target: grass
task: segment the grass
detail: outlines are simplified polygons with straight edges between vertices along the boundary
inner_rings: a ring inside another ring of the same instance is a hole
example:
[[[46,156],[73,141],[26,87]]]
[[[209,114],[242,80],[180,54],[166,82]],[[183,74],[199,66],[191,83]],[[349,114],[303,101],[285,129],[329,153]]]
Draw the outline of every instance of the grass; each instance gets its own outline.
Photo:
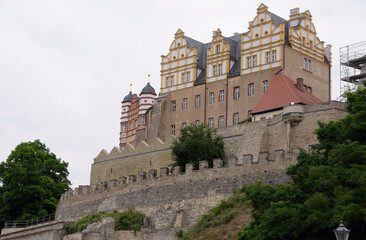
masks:
[[[139,212],[130,209],[123,212],[113,211],[115,212],[107,213],[101,212],[84,216],[84,217],[71,225],[67,226],[64,226],[64,231],[65,229],[66,234],[72,234],[78,232],[82,232],[88,225],[99,221],[106,217],[110,217],[114,218],[115,222],[115,230],[132,230],[137,231],[141,230],[141,226],[143,225],[143,221],[145,217],[145,215]]]
[[[241,229],[245,225],[249,223],[250,219],[250,215],[249,213],[250,207],[245,197],[245,193],[237,192],[233,196],[226,200],[222,201],[214,208],[209,211],[209,213],[200,217],[196,224],[185,232],[180,231],[176,232],[176,238],[182,240],[202,240],[225,239],[234,239],[237,235],[237,231]]]

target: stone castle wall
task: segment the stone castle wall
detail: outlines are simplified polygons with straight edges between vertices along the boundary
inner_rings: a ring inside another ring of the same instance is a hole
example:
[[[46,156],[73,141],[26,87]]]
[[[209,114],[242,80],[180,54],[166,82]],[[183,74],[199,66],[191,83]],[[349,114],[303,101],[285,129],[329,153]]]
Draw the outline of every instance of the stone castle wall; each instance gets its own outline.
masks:
[[[146,173],[141,171],[138,176],[132,174],[127,178],[122,177],[117,181],[113,180],[99,184],[95,184],[91,186],[80,186],[74,190],[70,190],[61,197],[56,214],[56,220],[74,221],[86,215],[100,211],[108,212],[116,210],[122,211],[130,208],[138,210],[149,216],[150,222],[155,229],[164,229],[171,226],[178,227],[185,227],[194,223],[199,216],[205,213],[223,199],[232,195],[234,191],[244,185],[250,184],[255,181],[260,180],[267,184],[287,183],[290,179],[285,174],[285,169],[278,169],[277,165],[289,166],[295,162],[298,151],[293,151],[293,157],[285,159],[284,150],[278,150],[273,160],[267,159],[268,153],[259,154],[258,161],[254,162],[248,158],[245,162],[240,163],[234,158],[229,158],[226,166],[221,159],[214,159],[214,168],[208,168],[208,161],[201,161],[199,170],[193,170],[192,164],[187,164],[185,173],[180,172],[180,167],[174,167],[171,174],[168,168],[161,168],[159,173],[153,169]]]
[[[91,171],[91,186],[80,186],[74,190],[70,190],[61,197],[56,212],[56,219],[60,221],[75,221],[88,214],[95,213],[101,211],[107,212],[117,210],[121,211],[131,208],[143,212],[148,216],[151,228],[155,231],[174,233],[175,229],[181,229],[191,225],[203,214],[222,200],[232,195],[234,191],[242,186],[251,184],[259,180],[266,184],[285,184],[291,180],[285,173],[289,166],[296,163],[296,158],[301,148],[309,151],[311,146],[318,142],[313,132],[318,126],[317,121],[329,122],[338,120],[347,114],[344,108],[344,103],[332,102],[310,105],[297,105],[285,107],[283,115],[266,120],[218,129],[218,133],[222,136],[225,142],[226,159],[214,159],[214,168],[208,168],[207,161],[202,161],[198,170],[194,170],[191,164],[187,164],[185,173],[180,172],[179,167],[174,167],[171,172],[168,167],[171,162],[170,143],[156,139],[156,143],[149,144],[142,142],[134,149],[129,145],[129,149],[121,151],[116,147],[108,154],[104,149],[95,160]]]
[[[252,156],[254,162],[258,161],[258,154],[262,152],[268,152],[268,159],[274,159],[274,154],[277,149],[283,149],[288,155],[292,149],[301,148],[308,150],[308,146],[318,143],[316,137],[313,133],[318,126],[317,121],[328,122],[332,120],[334,121],[344,117],[347,113],[344,109],[344,103],[336,102],[329,102],[310,105],[298,105],[285,107],[285,114],[271,119],[255,122],[236,125],[218,129],[217,133],[223,137],[225,144],[225,149],[226,155],[224,162],[226,163],[227,159],[233,157],[237,159],[239,163]],[[128,144],[124,150],[114,147],[110,153],[103,149],[95,159],[91,169],[90,185],[97,184],[114,179],[117,180],[121,177],[127,177],[132,174],[136,174],[142,171],[147,172],[151,169],[158,169],[169,166],[172,162],[171,150],[170,149],[172,138],[168,139],[164,142],[158,138],[150,140],[150,145],[144,141],[140,141],[135,148]],[[276,166],[282,170],[282,166]]]

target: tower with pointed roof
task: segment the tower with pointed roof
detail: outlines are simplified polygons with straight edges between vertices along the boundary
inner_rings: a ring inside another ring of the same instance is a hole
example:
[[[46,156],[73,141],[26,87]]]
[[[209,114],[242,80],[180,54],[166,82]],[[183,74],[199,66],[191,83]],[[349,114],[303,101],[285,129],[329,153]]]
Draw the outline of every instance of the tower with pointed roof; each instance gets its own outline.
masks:
[[[155,90],[150,84],[150,74],[149,76],[149,80],[146,86],[142,90],[139,96],[132,93],[132,84],[130,84],[131,89],[129,93],[124,98],[122,102],[122,106],[120,126],[120,148],[123,149],[125,148],[126,144],[134,145],[136,136],[136,131],[140,130],[145,128],[146,124],[145,117],[146,112],[154,105],[156,94]]]

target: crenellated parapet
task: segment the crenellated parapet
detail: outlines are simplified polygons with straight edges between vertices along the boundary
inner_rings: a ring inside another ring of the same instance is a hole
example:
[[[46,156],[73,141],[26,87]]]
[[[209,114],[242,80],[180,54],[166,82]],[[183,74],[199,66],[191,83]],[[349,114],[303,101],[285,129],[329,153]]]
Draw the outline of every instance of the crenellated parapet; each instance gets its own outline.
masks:
[[[91,175],[90,184],[98,183],[110,179],[117,179],[121,176],[125,175],[126,176],[136,172],[143,171],[147,172],[153,168],[159,169],[162,166],[167,166],[171,164],[171,156],[170,149],[171,143],[170,139],[164,142],[158,138],[157,138],[149,144],[144,141],[139,141],[135,147],[129,144],[126,145],[125,149],[121,149],[115,146],[109,153],[104,148],[95,159],[91,169]]]
[[[213,159],[213,168],[209,168],[209,165],[207,161],[200,161],[198,170],[194,169],[192,163],[186,164],[186,172],[182,172],[180,167],[176,166],[172,168],[164,167],[158,170],[154,169],[150,169],[147,171],[140,171],[135,174],[131,174],[127,176],[120,176],[120,177],[92,184],[91,186],[85,185],[67,191],[60,199],[60,204],[66,201],[74,199],[81,199],[85,196],[90,195],[96,195],[106,193],[112,193],[113,191],[130,190],[134,189],[147,188],[150,186],[156,186],[162,184],[172,184],[177,182],[179,183],[193,179],[197,180],[212,177],[227,176],[241,174],[262,173],[262,174],[275,169],[285,169],[296,162],[296,158],[300,151],[298,148],[291,149],[290,155],[285,155],[285,150],[281,149],[275,151],[271,154],[267,152],[261,152],[255,157],[251,154],[244,154],[241,159],[234,157],[229,158],[225,161],[221,159]]]

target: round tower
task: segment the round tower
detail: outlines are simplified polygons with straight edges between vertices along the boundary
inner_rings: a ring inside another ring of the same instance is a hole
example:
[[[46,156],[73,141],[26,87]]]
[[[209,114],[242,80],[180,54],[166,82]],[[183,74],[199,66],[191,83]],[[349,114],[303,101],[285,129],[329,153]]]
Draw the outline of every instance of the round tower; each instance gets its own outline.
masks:
[[[150,85],[150,75],[148,75],[149,79],[147,84],[142,90],[140,94],[139,109],[138,116],[139,114],[139,120],[140,126],[141,128],[146,126],[145,115],[147,110],[154,105],[155,99],[157,95],[154,88]]]

